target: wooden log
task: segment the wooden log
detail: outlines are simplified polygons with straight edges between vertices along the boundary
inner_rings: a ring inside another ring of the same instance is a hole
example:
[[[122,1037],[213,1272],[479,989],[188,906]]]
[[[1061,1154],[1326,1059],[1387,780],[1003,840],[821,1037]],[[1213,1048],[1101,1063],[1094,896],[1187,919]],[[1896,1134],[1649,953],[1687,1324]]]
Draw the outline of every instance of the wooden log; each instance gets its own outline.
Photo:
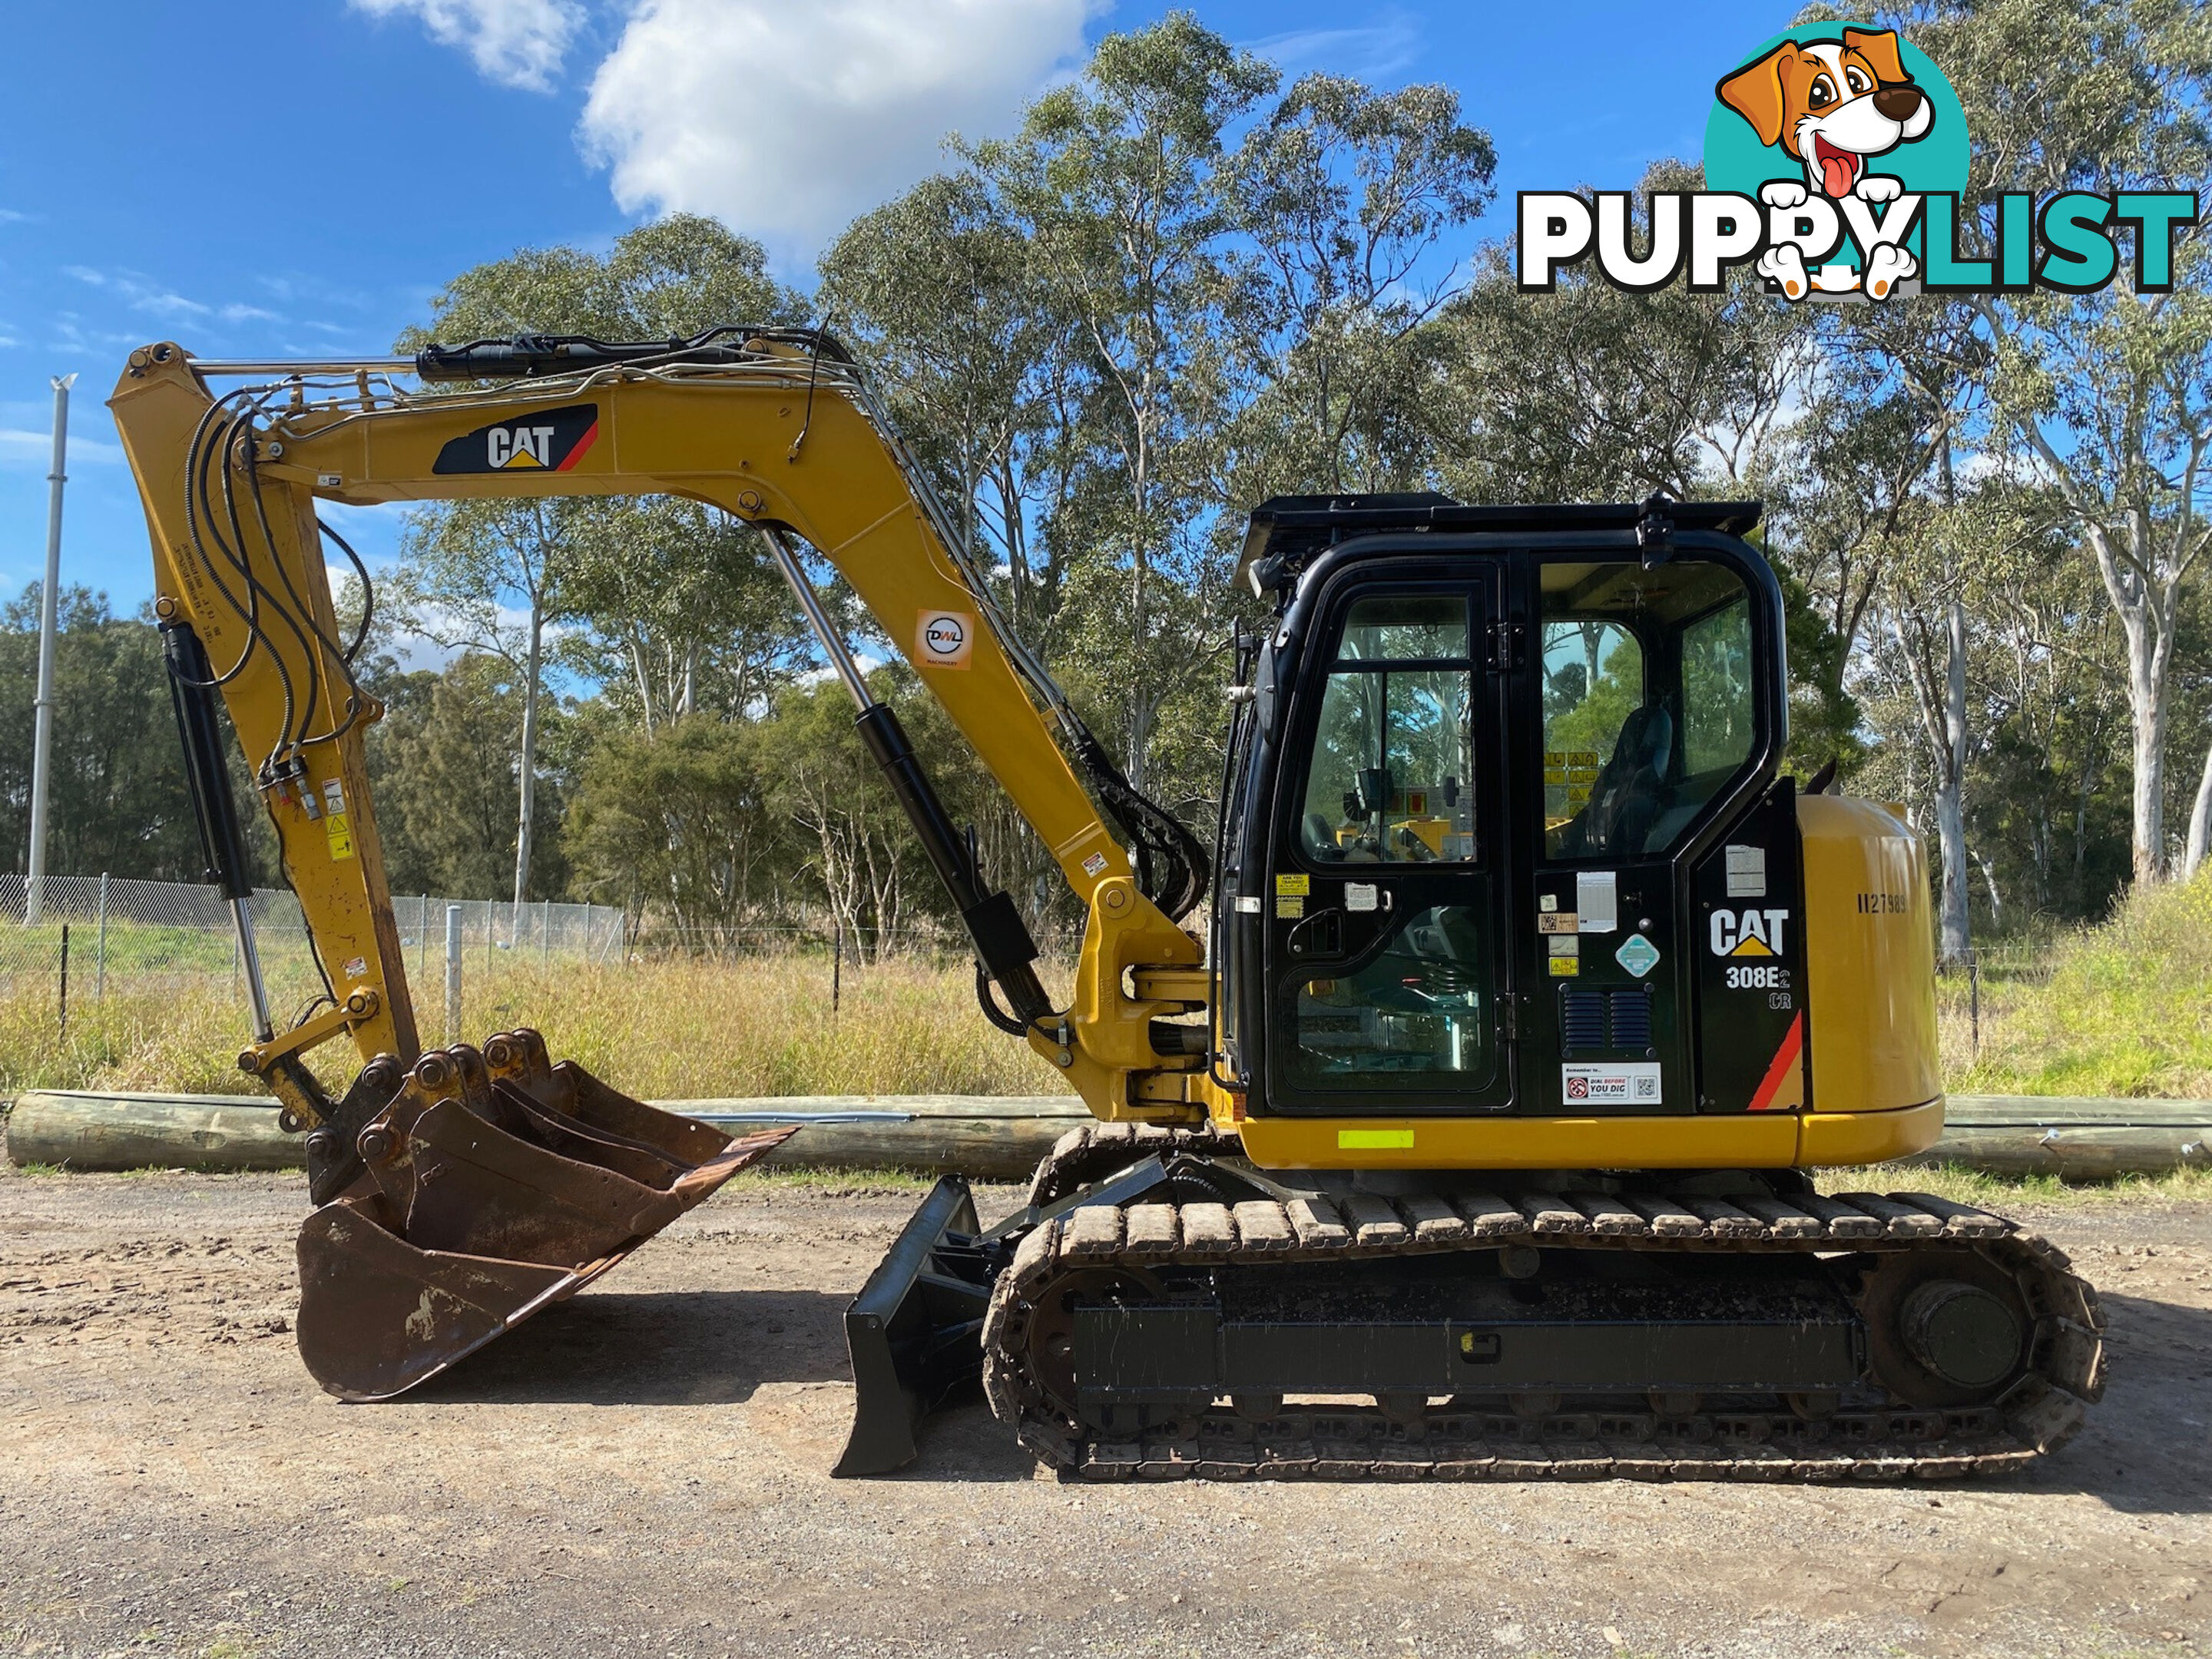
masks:
[[[1966,1127],[1949,1127],[1937,1146],[1899,1161],[1907,1165],[1927,1167],[1957,1165],[1998,1176],[2051,1175],[2069,1182],[2106,1182],[2126,1175],[2161,1175],[2185,1167],[2212,1168],[2212,1124],[2098,1125]]]
[[[1091,1120],[1079,1097],[818,1097],[812,1109],[791,1100],[654,1103],[670,1110],[702,1118],[727,1132],[793,1120],[778,1114],[806,1114],[798,1133],[762,1161],[769,1167],[804,1169],[899,1168],[935,1174],[960,1173],[979,1180],[1026,1181],[1060,1135],[1074,1122]],[[905,1113],[905,1121],[884,1121],[890,1113]]]
[[[9,1157],[19,1166],[46,1165],[86,1171],[162,1167],[236,1171],[293,1169],[305,1166],[304,1136],[286,1134],[277,1127],[276,1107],[253,1097],[128,1095],[38,1090],[18,1096],[6,1125]]]
[[[1090,1114],[1074,1096],[1029,1097],[819,1097],[656,1102],[665,1109],[702,1118],[731,1133],[797,1121],[804,1127],[764,1162],[784,1168],[900,1168],[993,1180],[1024,1180],[1058,1137]],[[304,1164],[304,1138],[279,1129],[274,1104],[250,1097],[168,1096],[36,1090],[20,1096],[7,1122],[8,1156],[19,1165],[48,1165],[81,1170],[170,1167],[218,1170],[260,1170],[299,1168]]]
[[[997,1180],[1024,1179],[1060,1134],[1090,1117],[1075,1096],[1042,1097],[796,1097],[654,1102],[665,1109],[704,1118],[729,1132],[799,1121],[805,1126],[767,1162],[789,1169],[896,1167]],[[304,1160],[302,1138],[281,1133],[272,1103],[253,1097],[158,1095],[36,1090],[18,1097],[6,1133],[9,1156],[19,1165],[57,1165],[82,1170],[170,1167],[227,1170],[297,1169]],[[1954,1098],[1943,1140],[1905,1162],[1923,1166],[1956,1164],[1999,1175],[2051,1174],[2068,1180],[2090,1181],[2212,1165],[2212,1102],[1981,1097]]]

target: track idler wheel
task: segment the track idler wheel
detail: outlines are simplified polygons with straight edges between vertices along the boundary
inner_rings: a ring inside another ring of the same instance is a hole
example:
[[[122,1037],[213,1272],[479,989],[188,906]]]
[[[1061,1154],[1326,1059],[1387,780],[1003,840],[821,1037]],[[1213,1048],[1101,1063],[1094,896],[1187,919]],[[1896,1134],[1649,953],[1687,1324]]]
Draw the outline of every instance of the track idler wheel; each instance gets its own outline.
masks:
[[[1928,1409],[1956,1408],[1990,1403],[2003,1395],[2026,1368],[2033,1322],[2011,1273],[1971,1249],[1905,1253],[1882,1260],[1869,1273],[1861,1298],[1874,1379],[1904,1404]]]

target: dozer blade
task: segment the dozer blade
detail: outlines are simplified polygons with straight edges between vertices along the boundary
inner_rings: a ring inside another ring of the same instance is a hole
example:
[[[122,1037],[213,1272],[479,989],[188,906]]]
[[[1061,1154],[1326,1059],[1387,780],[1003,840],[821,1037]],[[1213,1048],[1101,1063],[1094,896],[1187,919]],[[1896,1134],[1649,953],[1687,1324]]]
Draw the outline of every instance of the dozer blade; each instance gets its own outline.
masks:
[[[549,1065],[541,1037],[527,1030],[495,1036],[481,1052],[462,1045],[422,1057],[392,1099],[360,1132],[356,1144],[367,1173],[309,1217],[298,1239],[302,1299],[297,1325],[299,1348],[311,1374],[327,1392],[353,1401],[389,1399],[444,1370],[548,1305],[574,1294],[794,1132],[783,1127],[732,1140],[706,1125],[647,1106],[611,1089],[571,1062]]]
[[[990,1295],[993,1263],[977,1240],[977,1218],[968,1182],[957,1175],[941,1177],[846,1312],[845,1325],[855,1386],[854,1415],[847,1446],[832,1474],[842,1478],[887,1473],[910,1462],[917,1455],[916,1431],[922,1419],[965,1389],[980,1387],[982,1362],[981,1332]]]

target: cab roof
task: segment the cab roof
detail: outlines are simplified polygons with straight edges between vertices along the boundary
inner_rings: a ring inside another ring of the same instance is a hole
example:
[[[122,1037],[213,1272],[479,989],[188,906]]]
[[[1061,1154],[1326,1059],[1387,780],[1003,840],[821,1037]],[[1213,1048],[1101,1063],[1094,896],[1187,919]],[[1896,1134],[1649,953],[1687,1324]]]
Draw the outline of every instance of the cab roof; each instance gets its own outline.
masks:
[[[1334,495],[1283,495],[1263,501],[1252,514],[1239,563],[1238,578],[1259,596],[1286,591],[1306,565],[1325,550],[1355,536],[1413,532],[1547,533],[1635,530],[1663,519],[1671,528],[1703,530],[1741,536],[1756,526],[1763,509],[1758,501],[1680,501],[1656,495],[1640,503],[1468,505],[1435,491]]]

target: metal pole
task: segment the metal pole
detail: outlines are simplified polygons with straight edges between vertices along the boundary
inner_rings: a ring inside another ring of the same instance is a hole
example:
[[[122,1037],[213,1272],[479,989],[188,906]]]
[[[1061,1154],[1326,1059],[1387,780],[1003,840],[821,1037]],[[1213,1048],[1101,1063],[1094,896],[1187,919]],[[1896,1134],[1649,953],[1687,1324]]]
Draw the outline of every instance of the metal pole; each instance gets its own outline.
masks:
[[[865,713],[875,706],[875,701],[843,640],[827,617],[787,538],[778,530],[759,526],[760,534],[769,547],[780,571],[803,611],[832,666],[859,708]]]
[[[69,395],[76,374],[51,378],[54,394],[48,529],[41,607],[34,720],[34,744],[30,810],[30,838],[25,920],[33,925],[41,919],[46,871],[52,723]]]
[[[62,1036],[66,1037],[68,1005],[68,975],[70,934],[70,925],[65,921],[61,927],[59,963],[59,1030]]]
[[[550,939],[553,902],[549,899],[543,902],[541,930],[541,967],[550,965]]]
[[[98,892],[98,928],[95,960],[95,1000],[104,1000],[105,965],[105,950],[106,939],[110,890],[110,874],[104,871],[100,877]]]
[[[446,1016],[447,1042],[449,1046],[460,1041],[461,1001],[462,907],[457,904],[448,904],[446,910]]]
[[[429,906],[429,896],[424,894],[418,898],[418,918],[417,938],[418,957],[416,978],[418,982],[426,982],[428,920]]]

